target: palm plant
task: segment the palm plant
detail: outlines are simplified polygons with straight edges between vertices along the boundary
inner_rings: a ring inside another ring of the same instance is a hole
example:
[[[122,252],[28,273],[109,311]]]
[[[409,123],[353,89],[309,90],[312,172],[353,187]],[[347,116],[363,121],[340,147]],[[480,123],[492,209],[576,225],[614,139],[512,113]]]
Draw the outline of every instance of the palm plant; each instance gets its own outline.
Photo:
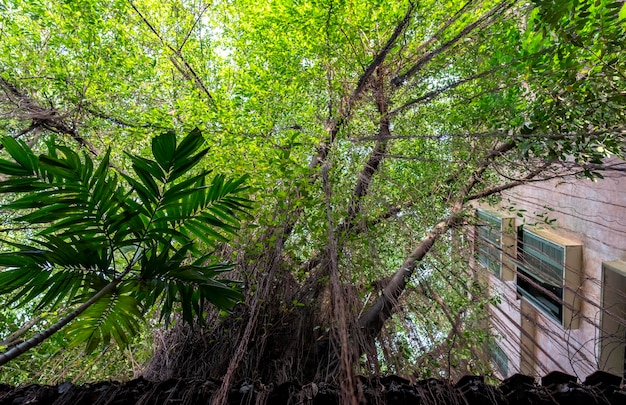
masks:
[[[35,302],[37,311],[70,308],[69,313],[47,329],[0,355],[0,366],[40,343],[65,326],[72,337],[71,345],[85,343],[87,352],[114,339],[120,345],[126,345],[138,329],[143,313],[158,304],[162,319],[169,321],[173,311],[180,309],[184,320],[189,322],[202,317],[204,305],[209,302],[221,308],[230,307],[240,299],[236,282],[218,279],[219,274],[230,269],[228,264],[217,262],[208,251],[236,232],[241,218],[250,207],[250,201],[243,196],[245,176],[230,180],[219,174],[207,181],[211,173],[198,165],[209,149],[202,149],[204,140],[199,130],[192,130],[179,144],[173,131],[155,137],[152,142],[153,159],[127,154],[132,163],[132,175],[117,172],[110,167],[110,149],[97,165],[88,153],[80,154],[65,146],[50,141],[47,153],[38,156],[23,142],[5,136],[0,141],[11,160],[0,159],[0,195],[12,198],[0,208],[12,214],[12,222],[23,223],[34,230],[26,242],[3,241],[5,247],[0,255],[0,295],[5,295],[10,304],[20,307]]]

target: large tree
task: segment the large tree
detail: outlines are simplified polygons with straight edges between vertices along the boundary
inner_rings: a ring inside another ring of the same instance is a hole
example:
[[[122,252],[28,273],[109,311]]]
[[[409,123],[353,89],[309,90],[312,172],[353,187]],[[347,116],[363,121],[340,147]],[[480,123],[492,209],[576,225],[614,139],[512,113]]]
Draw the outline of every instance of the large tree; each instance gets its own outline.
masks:
[[[473,201],[497,199],[500,192],[524,183],[562,176],[602,177],[606,156],[624,156],[624,7],[618,1],[394,1],[343,2],[335,1],[216,2],[92,1],[58,3],[12,1],[0,6],[3,16],[0,46],[1,124],[6,134],[36,143],[42,138],[57,137],[98,157],[109,147],[144,152],[154,131],[202,129],[210,149],[204,164],[235,175],[249,173],[256,203],[254,220],[240,231],[240,238],[221,249],[222,256],[237,263],[232,276],[243,281],[244,299],[228,313],[207,309],[202,325],[179,325],[163,336],[145,375],[152,377],[222,377],[223,388],[214,401],[219,404],[232,380],[242,376],[278,383],[288,380],[343,379],[348,401],[355,373],[400,372],[423,376],[428,369],[441,376],[483,368],[482,343],[489,332],[479,329],[488,299],[484,283],[466,264]]]

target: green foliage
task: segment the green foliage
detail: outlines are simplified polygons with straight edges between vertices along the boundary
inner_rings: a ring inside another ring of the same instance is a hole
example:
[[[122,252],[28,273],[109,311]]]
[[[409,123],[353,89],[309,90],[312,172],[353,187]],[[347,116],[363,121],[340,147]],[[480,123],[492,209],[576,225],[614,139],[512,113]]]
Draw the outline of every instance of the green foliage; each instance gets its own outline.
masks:
[[[145,318],[150,319],[132,339],[129,349],[122,349],[113,344],[89,353],[84,352],[84,345],[69,347],[66,335],[61,333],[53,335],[26,355],[18,357],[0,368],[0,379],[4,384],[18,385],[27,382],[43,384],[58,384],[68,381],[81,383],[106,379],[119,380],[127,380],[136,376],[140,369],[151,357],[153,348],[152,329],[154,325],[152,321],[153,313],[148,313]],[[62,311],[49,312],[34,311],[34,304],[16,310],[7,306],[4,295],[0,299],[0,342],[33,320],[33,314],[37,314],[37,321],[29,331],[19,338],[26,338],[44,329],[57,321]]]
[[[441,48],[499,2],[381,1],[292,0],[205,2],[137,0],[131,3],[119,0],[86,0],[66,2],[0,1],[0,75],[26,94],[29,102],[42,108],[50,105],[57,116],[74,124],[81,136],[100,150],[112,150],[97,162],[89,155],[75,154],[60,135],[43,158],[30,154],[24,144],[7,138],[4,146],[13,159],[0,161],[0,172],[13,177],[0,191],[28,230],[5,237],[14,250],[1,259],[12,266],[23,263],[31,268],[5,270],[16,304],[63,309],[81,302],[112,280],[123,278],[116,289],[83,314],[71,331],[91,347],[98,341],[123,340],[134,333],[136,316],[155,304],[166,321],[178,307],[187,322],[200,314],[204,300],[226,307],[235,300],[230,283],[216,280],[225,267],[206,254],[237,233],[239,215],[248,203],[238,197],[243,185],[224,176],[208,177],[207,166],[238,179],[247,172],[259,206],[254,222],[271,228],[299,217],[285,241],[283,259],[302,282],[316,273],[302,265],[326,250],[329,224],[318,172],[310,163],[320,147],[329,144],[332,222],[343,227],[354,197],[354,187],[377,140],[381,116],[373,89],[380,83],[392,126],[384,161],[373,176],[354,222],[360,229],[340,235],[340,267],[345,283],[368,287],[401,265],[416,243],[450,210],[450,201],[498,142],[515,139],[518,148],[485,173],[476,192],[519,176],[526,164],[574,158],[581,164],[597,163],[610,154],[623,155],[623,133],[611,129],[624,123],[624,33],[626,6],[615,0],[538,0],[531,3],[503,2],[511,5],[446,49]],[[454,312],[467,307],[468,317],[485,311],[462,290],[470,279],[449,261],[450,251],[428,259],[428,270],[417,282],[433,283]],[[358,80],[403,18],[410,4],[416,6],[406,28],[343,121],[333,144],[327,143],[328,128],[346,106]],[[415,320],[417,335],[435,345],[447,336],[449,321],[431,299],[415,293],[402,302],[411,312],[428,315]],[[28,103],[4,104],[0,98],[0,128],[7,134],[34,142],[36,134],[26,130],[37,116],[26,115]],[[185,131],[196,125],[202,129],[211,154],[201,149],[197,135],[178,144],[172,131],[152,141],[146,129]],[[276,241],[255,238],[261,233],[249,226],[242,235],[241,249],[262,254]],[[433,56],[399,86],[393,82],[425,56]],[[393,349],[404,359],[418,357],[419,351],[404,342]],[[454,85],[438,95],[415,102],[431,92]],[[366,290],[360,292],[365,307],[372,302]],[[119,322],[112,314],[127,310]],[[88,334],[94,324],[103,333]],[[468,345],[479,340],[480,332],[475,333]]]
[[[626,41],[626,24],[618,16],[624,2],[609,0],[579,0],[538,1],[528,20],[528,27],[524,41],[524,52],[531,53],[538,49],[549,49],[525,63],[525,79],[529,80],[529,95],[534,100],[526,116],[526,124],[531,131],[553,135],[539,142],[535,139],[526,141],[524,147],[526,155],[561,160],[572,157],[581,164],[600,164],[604,158],[613,155],[623,155],[625,151],[622,137],[612,135],[611,131],[616,124],[623,123],[626,118],[623,107],[626,102],[626,95],[623,91],[626,83],[626,66],[623,55],[623,45]],[[585,176],[601,178],[601,174],[585,170]]]
[[[219,279],[219,274],[230,269],[228,264],[216,262],[204,249],[225,241],[237,231],[240,218],[250,207],[250,202],[243,196],[245,175],[231,180],[217,174],[207,181],[210,171],[197,167],[209,149],[201,149],[204,139],[198,130],[193,130],[178,143],[174,132],[169,132],[154,138],[152,144],[153,160],[130,154],[133,174],[118,173],[110,167],[110,150],[97,165],[88,153],[80,154],[65,146],[49,141],[47,153],[38,156],[23,142],[5,137],[0,141],[11,159],[0,159],[0,173],[7,177],[0,181],[0,195],[19,195],[1,208],[13,213],[12,223],[29,225],[36,230],[26,243],[4,241],[12,250],[0,253],[0,294],[9,296],[9,303],[18,308],[36,303],[35,311],[53,311],[83,304],[111,282],[116,286],[84,311],[68,329],[74,344],[85,343],[88,353],[113,340],[120,346],[128,344],[139,330],[143,313],[157,305],[162,317],[168,321],[179,305],[184,320],[190,323],[202,318],[205,302],[226,309],[241,299],[235,282]]]

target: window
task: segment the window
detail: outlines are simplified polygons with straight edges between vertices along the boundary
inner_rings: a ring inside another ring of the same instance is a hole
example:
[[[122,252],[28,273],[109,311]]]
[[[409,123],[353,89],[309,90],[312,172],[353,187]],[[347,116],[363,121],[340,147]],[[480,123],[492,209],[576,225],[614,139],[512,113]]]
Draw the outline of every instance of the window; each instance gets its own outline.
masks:
[[[477,228],[477,234],[479,241],[477,248],[477,258],[480,264],[487,268],[499,276],[501,269],[501,255],[500,251],[501,233],[501,225],[500,220],[482,211],[478,211],[477,214],[479,222]]]
[[[520,261],[524,264],[518,267],[518,286],[522,293],[532,299],[532,301],[549,315],[561,322],[563,306],[561,304],[563,298],[564,272],[563,265],[564,249],[538,237],[527,231],[522,231],[519,243]]]
[[[496,367],[497,371],[501,374],[502,377],[508,377],[508,358],[506,354],[499,344],[494,341],[489,344],[489,352],[490,358],[493,363]]]
[[[494,211],[489,211],[480,209],[477,210],[476,243],[476,253],[478,262],[497,276],[504,280],[514,280],[514,275],[510,261],[507,259],[514,251],[515,240],[514,235],[514,219],[503,216]]]
[[[602,303],[600,335],[601,339],[600,346],[599,367],[601,370],[626,377],[626,262],[617,260],[619,261],[604,262],[602,268]]]
[[[528,230],[521,227],[518,236],[518,266],[517,285],[519,293],[551,318],[568,328],[577,328],[577,320],[574,316],[577,311],[578,301],[575,294],[579,285],[582,256],[582,247],[579,243],[551,234],[547,231],[539,229]]]

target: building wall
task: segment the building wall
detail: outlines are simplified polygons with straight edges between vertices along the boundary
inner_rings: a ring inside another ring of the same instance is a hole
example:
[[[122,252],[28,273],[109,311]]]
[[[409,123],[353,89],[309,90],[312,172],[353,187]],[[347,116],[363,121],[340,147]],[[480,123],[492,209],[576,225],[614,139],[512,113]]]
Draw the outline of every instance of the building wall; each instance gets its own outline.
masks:
[[[578,328],[566,328],[539,310],[516,292],[516,280],[504,281],[493,275],[489,275],[489,281],[492,291],[501,297],[501,304],[492,308],[492,323],[497,334],[502,348],[509,356],[509,375],[519,371],[543,376],[548,371],[559,370],[583,377],[602,367],[599,360],[601,328],[603,314],[601,308],[603,290],[602,281],[603,262],[626,261],[626,177],[613,177],[594,182],[587,180],[554,181],[525,185],[503,193],[502,202],[496,207],[488,207],[505,215],[515,217],[515,226],[540,225],[554,235],[580,241],[583,246],[582,272],[577,296],[580,312],[576,314],[580,322]]]

